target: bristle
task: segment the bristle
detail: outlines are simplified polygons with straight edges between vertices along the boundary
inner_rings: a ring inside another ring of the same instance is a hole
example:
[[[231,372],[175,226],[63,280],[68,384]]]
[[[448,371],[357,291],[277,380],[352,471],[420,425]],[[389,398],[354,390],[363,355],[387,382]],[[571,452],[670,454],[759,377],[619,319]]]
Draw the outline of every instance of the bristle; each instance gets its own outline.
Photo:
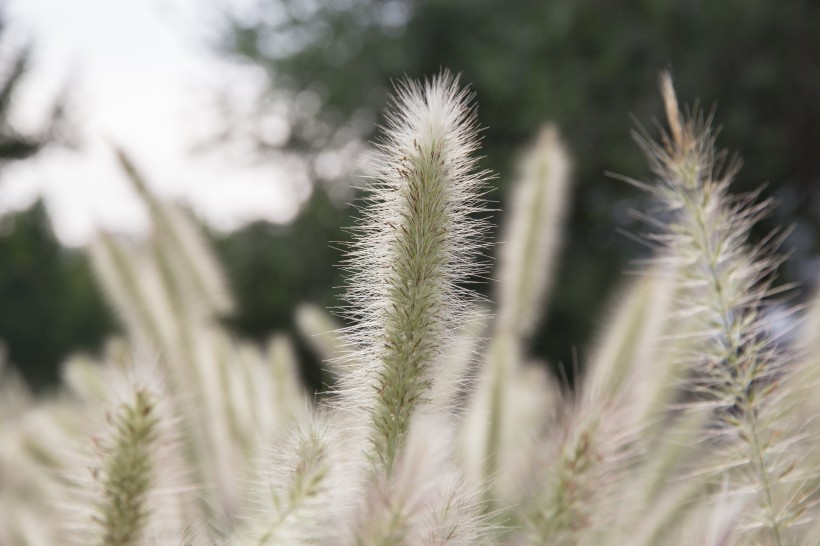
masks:
[[[284,441],[277,445],[273,454],[267,458],[261,473],[259,490],[255,494],[255,507],[249,516],[241,543],[258,545],[327,544],[338,540],[340,530],[332,528],[340,507],[339,494],[348,484],[340,483],[343,466],[339,461],[341,438],[333,429],[337,425],[318,414],[306,418],[284,434]]]
[[[477,171],[474,153],[478,146],[474,109],[470,104],[471,94],[459,88],[457,79],[445,73],[422,84],[407,80],[398,86],[376,160],[377,173],[368,189],[366,215],[360,220],[345,264],[353,272],[347,289],[348,317],[357,324],[345,333],[347,342],[358,350],[350,356],[362,365],[341,383],[345,404],[365,408],[371,423],[371,455],[375,465],[390,472],[417,407],[424,403],[441,367],[447,365],[442,356],[456,332],[469,318],[470,302],[477,297],[463,285],[477,280],[486,267],[480,263],[487,223],[474,217],[485,209],[481,198],[487,174]]]
[[[658,182],[650,190],[671,215],[663,232],[649,237],[664,249],[658,261],[674,265],[682,278],[680,298],[676,304],[677,314],[689,317],[693,342],[685,363],[695,372],[690,390],[713,408],[714,424],[711,430],[715,440],[731,461],[736,491],[753,490],[757,498],[757,510],[745,510],[740,527],[759,539],[764,538],[777,546],[791,542],[789,530],[800,518],[808,493],[799,475],[799,463],[788,454],[803,436],[786,417],[790,409],[784,398],[785,379],[794,372],[794,361],[788,351],[774,339],[762,310],[767,298],[772,294],[773,273],[779,263],[769,245],[752,246],[746,241],[751,227],[768,210],[768,202],[754,203],[754,196],[732,198],[727,189],[737,169],[737,162],[721,171],[721,154],[715,150],[713,130],[698,114],[684,119],[679,112],[670,77],[664,74],[661,87],[672,138],[663,137],[663,145],[640,139]]]
[[[77,544],[93,543],[122,546],[142,544],[150,530],[184,528],[193,504],[182,500],[189,490],[180,486],[184,481],[177,446],[176,420],[168,403],[164,381],[153,366],[144,360],[136,359],[136,364],[125,363],[113,364],[107,380],[105,423],[93,438],[93,450],[97,454],[69,479],[73,486],[74,503],[68,508],[77,515],[67,521],[67,536]]]
[[[327,383],[335,382],[346,374],[346,369],[336,364],[342,363],[348,351],[342,338],[341,331],[341,324],[331,315],[326,311],[312,304],[301,304],[297,309],[295,315],[296,324],[302,336],[316,355],[320,358]]]

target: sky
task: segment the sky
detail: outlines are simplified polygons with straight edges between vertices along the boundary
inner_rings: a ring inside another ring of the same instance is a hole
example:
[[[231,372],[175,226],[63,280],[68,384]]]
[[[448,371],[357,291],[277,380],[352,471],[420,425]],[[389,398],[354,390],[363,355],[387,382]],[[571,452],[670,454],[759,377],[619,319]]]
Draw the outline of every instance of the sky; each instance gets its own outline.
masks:
[[[208,145],[225,125],[218,103],[237,116],[251,117],[253,100],[264,88],[266,78],[258,69],[218,55],[213,46],[221,13],[227,10],[242,16],[251,16],[253,0],[10,0],[0,1],[8,25],[0,45],[0,74],[8,70],[10,57],[26,42],[32,45],[31,69],[15,95],[11,121],[22,133],[40,131],[61,91],[68,97],[68,118],[75,147],[51,146],[32,160],[10,164],[0,175],[0,213],[25,208],[41,195],[47,204],[58,238],[68,246],[84,245],[100,227],[116,233],[137,234],[147,229],[147,215],[117,165],[113,149],[118,146],[131,157],[158,195],[187,203],[195,213],[216,229],[229,230],[258,218],[284,223],[292,218],[311,190],[304,170],[298,162],[274,158],[266,159],[250,153],[251,143],[237,140],[226,146]],[[287,134],[285,119],[272,114],[257,121],[268,134]]]

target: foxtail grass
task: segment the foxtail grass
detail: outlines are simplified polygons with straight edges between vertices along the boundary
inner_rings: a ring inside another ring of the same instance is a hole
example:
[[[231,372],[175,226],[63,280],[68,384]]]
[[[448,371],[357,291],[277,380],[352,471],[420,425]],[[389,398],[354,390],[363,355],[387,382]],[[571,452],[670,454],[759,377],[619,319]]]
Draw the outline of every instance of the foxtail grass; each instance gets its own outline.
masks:
[[[344,329],[315,308],[303,306],[296,317],[300,332],[329,367],[333,390],[314,397],[304,390],[293,340],[280,332],[263,345],[236,338],[218,319],[232,308],[230,294],[195,222],[178,208],[157,198],[124,153],[119,161],[150,211],[154,229],[143,241],[128,241],[103,233],[90,250],[98,277],[124,325],[125,337],[107,344],[105,360],[75,355],[63,368],[64,389],[38,400],[0,363],[0,544],[38,546],[73,540],[77,544],[386,545],[775,545],[815,543],[819,527],[818,498],[817,341],[820,303],[813,302],[795,351],[770,315],[781,289],[774,285],[779,235],[750,244],[752,227],[771,205],[728,191],[738,167],[716,151],[711,121],[695,111],[681,115],[669,76],[661,78],[668,128],[657,141],[638,135],[653,172],[653,182],[630,181],[653,196],[657,206],[643,217],[652,228],[647,238],[655,253],[647,270],[630,280],[602,318],[591,348],[579,352],[583,372],[573,390],[561,384],[528,349],[549,293],[568,202],[570,161],[556,130],[547,125],[523,159],[499,249],[495,310],[470,290],[488,271],[484,192],[488,174],[478,169],[476,113],[472,95],[445,73],[421,83],[407,80],[397,86],[377,149],[374,174],[364,188],[360,217],[345,262],[349,272]],[[145,352],[127,373],[109,364]],[[87,457],[77,464],[68,448],[78,440]],[[88,430],[94,422],[103,424],[90,441]],[[798,322],[787,313],[779,325]]]
[[[381,140],[377,143],[376,173],[366,189],[365,205],[345,264],[352,272],[347,291],[347,316],[357,324],[346,332],[347,343],[356,349],[351,357],[363,365],[343,381],[341,389],[347,404],[364,407],[369,421],[370,456],[375,466],[390,474],[405,440],[413,415],[428,399],[431,387],[447,363],[442,357],[458,329],[470,320],[471,302],[477,298],[464,284],[476,281],[485,268],[480,261],[486,243],[483,237],[488,225],[476,216],[485,210],[482,195],[487,174],[478,170],[474,153],[478,146],[475,112],[470,93],[460,88],[457,79],[445,73],[421,84],[408,80],[398,86]]]
[[[717,151],[711,121],[697,112],[682,116],[668,73],[660,79],[669,130],[657,143],[638,135],[656,179],[654,184],[635,183],[655,197],[666,214],[663,220],[652,220],[660,230],[648,238],[659,247],[660,261],[674,265],[681,277],[682,291],[676,304],[679,316],[691,318],[688,334],[694,340],[684,361],[691,370],[690,391],[714,416],[707,433],[727,458],[719,468],[721,476],[730,476],[731,493],[750,499],[738,527],[747,532],[750,540],[761,540],[779,546],[793,543],[800,535],[800,525],[811,496],[808,476],[797,453],[797,446],[808,447],[799,425],[789,415],[791,409],[787,396],[788,377],[794,372],[795,361],[788,349],[778,342],[765,313],[768,301],[780,290],[772,284],[780,259],[773,253],[779,239],[775,234],[755,246],[747,241],[752,225],[770,210],[769,201],[755,202],[756,194],[734,197],[728,191],[740,164],[725,161],[724,155]]]

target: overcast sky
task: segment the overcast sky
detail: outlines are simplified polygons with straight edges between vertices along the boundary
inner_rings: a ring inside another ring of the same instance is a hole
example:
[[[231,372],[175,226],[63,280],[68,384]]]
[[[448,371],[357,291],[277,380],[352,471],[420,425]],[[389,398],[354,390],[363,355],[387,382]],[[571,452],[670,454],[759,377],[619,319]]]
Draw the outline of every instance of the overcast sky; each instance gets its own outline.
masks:
[[[41,127],[60,90],[68,89],[69,116],[80,145],[76,151],[54,146],[35,159],[6,167],[0,182],[0,212],[25,207],[40,195],[44,196],[61,241],[74,246],[87,241],[99,224],[113,231],[138,232],[146,226],[146,217],[117,167],[110,143],[117,143],[129,153],[161,195],[186,200],[200,216],[219,229],[229,229],[259,217],[281,222],[289,220],[310,190],[301,169],[274,161],[252,163],[241,142],[204,153],[194,152],[196,145],[219,131],[221,119],[214,105],[219,89],[233,99],[232,108],[247,107],[265,83],[261,72],[216,56],[210,48],[221,9],[248,11],[253,0],[8,0],[3,4],[8,26],[0,46],[0,70],[7,71],[9,55],[27,41],[33,48],[31,69],[16,95],[12,118],[19,130],[34,131]],[[271,131],[281,130],[281,120],[270,119]]]

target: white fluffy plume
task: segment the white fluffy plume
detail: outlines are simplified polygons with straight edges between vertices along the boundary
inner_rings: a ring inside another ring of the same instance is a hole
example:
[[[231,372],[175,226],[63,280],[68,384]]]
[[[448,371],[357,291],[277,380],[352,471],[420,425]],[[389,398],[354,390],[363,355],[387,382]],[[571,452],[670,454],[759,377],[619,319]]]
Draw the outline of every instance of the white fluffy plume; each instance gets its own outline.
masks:
[[[345,333],[352,350],[351,359],[362,364],[341,384],[345,404],[364,408],[369,415],[372,461],[389,472],[404,441],[411,417],[417,407],[429,397],[429,391],[441,367],[448,365],[442,355],[453,339],[455,331],[469,320],[475,295],[463,285],[475,280],[485,269],[481,262],[486,224],[474,215],[485,210],[482,195],[487,173],[477,171],[474,153],[478,146],[472,95],[459,87],[457,79],[446,73],[420,84],[409,80],[398,85],[378,149],[376,172],[365,196],[366,210],[354,230],[355,236],[345,264],[352,273],[347,291],[348,315],[357,325]]]

